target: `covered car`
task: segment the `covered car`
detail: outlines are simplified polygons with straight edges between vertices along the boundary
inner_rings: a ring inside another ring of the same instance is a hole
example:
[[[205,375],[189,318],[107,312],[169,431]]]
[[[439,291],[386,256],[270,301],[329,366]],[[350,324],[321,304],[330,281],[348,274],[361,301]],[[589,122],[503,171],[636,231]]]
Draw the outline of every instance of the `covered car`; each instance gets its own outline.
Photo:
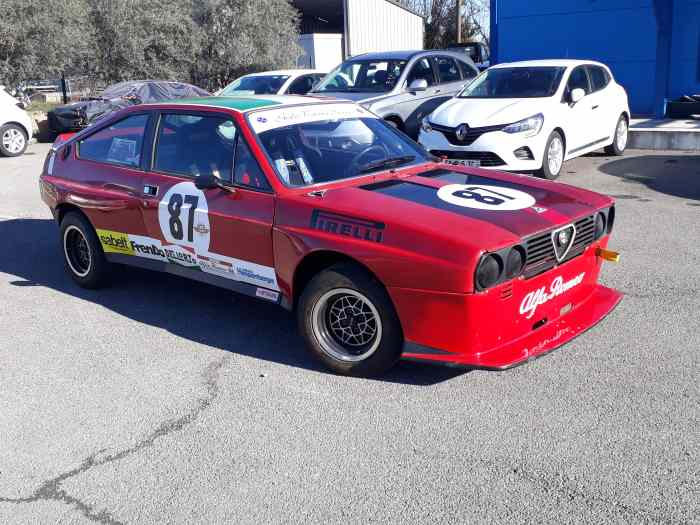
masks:
[[[48,113],[49,127],[54,134],[77,131],[86,127],[95,121],[113,112],[128,106],[145,103],[152,103],[175,99],[210,96],[208,92],[196,86],[186,83],[170,81],[141,80],[137,81],[126,81],[115,84],[106,88],[100,97],[59,106]]]

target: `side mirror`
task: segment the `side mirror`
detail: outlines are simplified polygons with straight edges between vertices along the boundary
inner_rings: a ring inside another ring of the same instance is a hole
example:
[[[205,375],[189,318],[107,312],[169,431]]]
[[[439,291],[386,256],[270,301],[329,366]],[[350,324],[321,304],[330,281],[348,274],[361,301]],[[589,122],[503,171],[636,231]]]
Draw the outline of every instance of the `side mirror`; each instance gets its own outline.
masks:
[[[201,190],[209,189],[213,189],[218,187],[218,183],[216,178],[211,174],[203,174],[205,175],[200,175],[196,177],[194,182],[196,187]]]
[[[427,90],[428,86],[427,80],[423,79],[417,79],[413,81],[412,81],[408,88],[409,92],[419,92]]]
[[[575,104],[585,97],[586,93],[585,92],[582,88],[577,88],[573,89],[570,96],[571,100],[572,103]]]

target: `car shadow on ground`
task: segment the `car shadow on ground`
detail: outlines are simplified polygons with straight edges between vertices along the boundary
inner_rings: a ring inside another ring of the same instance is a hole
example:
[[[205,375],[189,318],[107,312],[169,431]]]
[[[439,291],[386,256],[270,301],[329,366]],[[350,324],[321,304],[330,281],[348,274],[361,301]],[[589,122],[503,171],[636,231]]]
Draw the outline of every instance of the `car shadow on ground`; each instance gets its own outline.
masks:
[[[58,240],[58,230],[54,221],[46,219],[12,219],[0,221],[0,236],[5,242],[5,248],[0,254],[0,272],[10,274],[10,285],[27,288],[27,293],[32,293],[31,287],[42,286],[96,304],[135,321],[157,327],[193,342],[252,357],[310,370],[325,372],[325,368],[308,353],[301,338],[297,333],[294,315],[277,306],[218,288],[175,276],[128,267],[116,266],[111,286],[101,290],[86,290],[77,286],[65,271]],[[402,362],[396,367],[376,380],[414,385],[430,385],[451,379],[467,372],[466,370],[408,362]]]
[[[598,168],[603,173],[621,178],[631,184],[630,188],[637,184],[643,185],[654,191],[696,202],[685,203],[692,206],[700,206],[700,173],[700,156],[676,155],[670,154],[668,155],[652,155],[621,157],[601,164]],[[619,199],[641,199],[631,190],[629,194],[611,195]]]

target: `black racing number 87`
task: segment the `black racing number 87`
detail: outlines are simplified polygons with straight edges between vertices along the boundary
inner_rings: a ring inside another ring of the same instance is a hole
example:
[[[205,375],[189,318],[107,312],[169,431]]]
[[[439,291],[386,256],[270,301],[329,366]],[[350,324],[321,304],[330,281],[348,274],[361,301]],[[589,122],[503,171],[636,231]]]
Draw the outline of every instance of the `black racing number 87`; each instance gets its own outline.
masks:
[[[486,188],[474,186],[454,191],[451,195],[466,199],[472,199],[483,204],[497,206],[502,204],[508,200],[515,200],[514,198],[504,194],[503,194]]]
[[[188,212],[187,223],[187,228],[188,232],[187,237],[187,242],[193,242],[193,232],[194,214],[200,197],[192,195],[185,195],[183,200],[183,194],[174,193],[171,197],[168,204],[168,211],[170,216],[169,223],[170,233],[175,240],[183,240],[183,225],[180,218],[183,202],[190,205]]]

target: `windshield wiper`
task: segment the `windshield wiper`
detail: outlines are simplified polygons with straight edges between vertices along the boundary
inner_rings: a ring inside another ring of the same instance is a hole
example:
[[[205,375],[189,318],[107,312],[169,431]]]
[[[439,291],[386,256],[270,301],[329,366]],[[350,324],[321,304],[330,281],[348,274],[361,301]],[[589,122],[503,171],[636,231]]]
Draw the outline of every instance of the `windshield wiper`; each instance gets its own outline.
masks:
[[[416,158],[415,155],[407,155],[401,156],[387,158],[369,163],[364,165],[359,168],[359,173],[366,173],[378,169],[386,168],[403,164],[413,161]]]

